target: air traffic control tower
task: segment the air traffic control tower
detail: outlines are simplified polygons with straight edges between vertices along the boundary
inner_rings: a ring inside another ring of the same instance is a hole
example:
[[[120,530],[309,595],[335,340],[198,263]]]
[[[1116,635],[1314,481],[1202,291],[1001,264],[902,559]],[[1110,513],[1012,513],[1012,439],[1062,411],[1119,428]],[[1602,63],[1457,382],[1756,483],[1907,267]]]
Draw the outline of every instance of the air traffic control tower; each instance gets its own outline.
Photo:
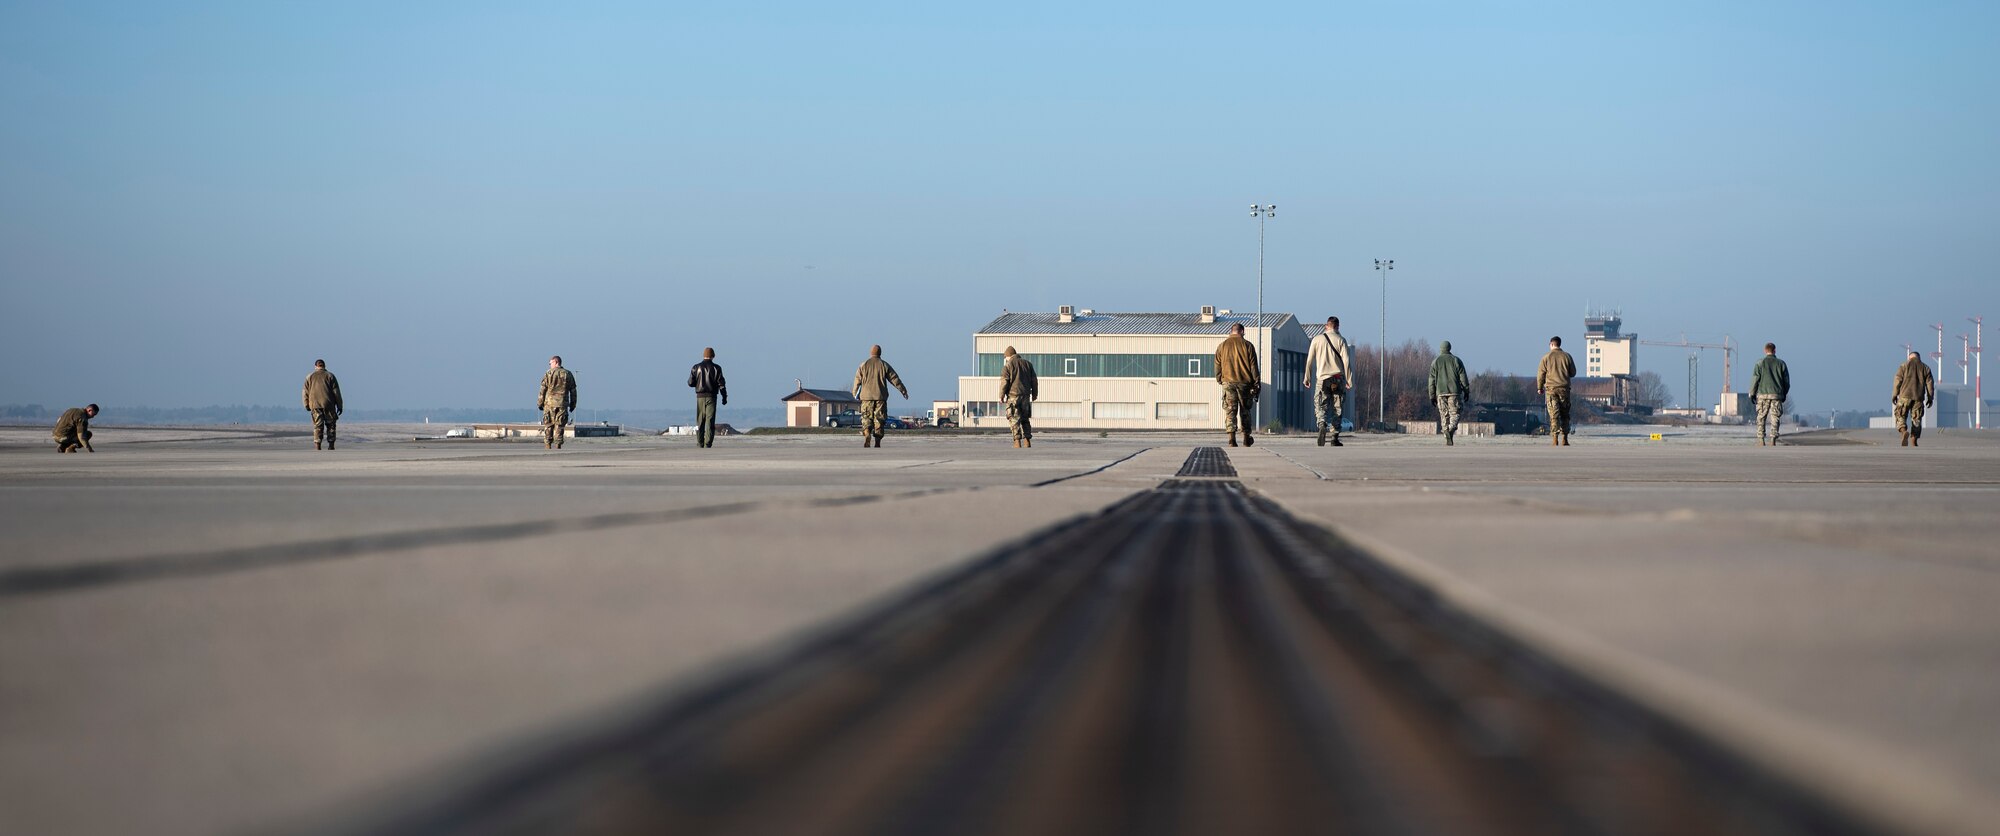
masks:
[[[1586,333],[1584,377],[1593,379],[1609,378],[1606,406],[1624,407],[1633,393],[1634,376],[1637,372],[1637,358],[1639,339],[1638,334],[1621,334],[1622,319],[1616,312],[1587,314],[1585,320]]]

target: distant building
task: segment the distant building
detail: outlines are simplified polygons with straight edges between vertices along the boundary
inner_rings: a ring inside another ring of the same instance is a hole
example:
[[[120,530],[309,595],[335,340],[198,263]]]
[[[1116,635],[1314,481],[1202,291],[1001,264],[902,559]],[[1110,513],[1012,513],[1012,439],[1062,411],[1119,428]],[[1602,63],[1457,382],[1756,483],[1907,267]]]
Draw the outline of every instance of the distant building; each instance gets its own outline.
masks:
[[[926,418],[932,426],[957,426],[959,421],[959,413],[960,407],[957,401],[934,400]]]
[[[1960,384],[1938,383],[1936,387],[1934,406],[1926,410],[1922,425],[1927,428],[1970,428],[1974,426],[1974,388]],[[1868,426],[1875,428],[1895,428],[1894,415],[1870,417]],[[1989,399],[1986,414],[1992,414],[1993,402]]]
[[[542,425],[537,423],[500,423],[496,424],[474,424],[471,428],[471,436],[477,438],[542,438]],[[591,424],[572,424],[564,428],[565,438],[586,437],[614,437],[622,435],[622,428],[618,425],[600,422]]]
[[[973,334],[974,374],[958,378],[961,426],[1006,427],[1005,409],[998,396],[1004,349],[1010,345],[1036,366],[1040,397],[1034,406],[1034,424],[1040,428],[1135,429],[1220,429],[1223,421],[1213,359],[1215,350],[1234,324],[1244,324],[1248,341],[1261,345],[1263,424],[1274,421],[1295,429],[1309,429],[1314,419],[1310,394],[1302,381],[1310,335],[1291,314],[1238,315],[1204,306],[1199,313],[1102,313],[1064,306],[1057,312],[1004,313]]]
[[[1615,313],[1587,314],[1583,373],[1573,389],[1577,397],[1611,409],[1622,410],[1630,405],[1636,392],[1637,357],[1639,342],[1638,334],[1621,334],[1622,319]]]
[[[1586,316],[1585,362],[1584,377],[1627,377],[1637,374],[1638,334],[1621,334],[1622,319],[1613,313]]]
[[[670,425],[659,433],[660,436],[682,436],[697,435],[699,427],[695,425]],[[714,434],[718,436],[727,436],[743,434],[728,423],[719,423],[714,426]]]
[[[848,390],[801,388],[780,400],[785,404],[786,427],[821,427],[827,418],[840,412],[859,409],[861,403]]]

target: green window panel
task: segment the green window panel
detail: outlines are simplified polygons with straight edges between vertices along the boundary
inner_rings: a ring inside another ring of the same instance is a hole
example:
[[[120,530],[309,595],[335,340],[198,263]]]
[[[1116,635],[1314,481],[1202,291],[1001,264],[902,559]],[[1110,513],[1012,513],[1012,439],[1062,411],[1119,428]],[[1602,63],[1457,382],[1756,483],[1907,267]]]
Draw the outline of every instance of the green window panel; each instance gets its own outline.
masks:
[[[1213,377],[1213,355],[1165,354],[1022,354],[1033,365],[1039,377],[1158,378]],[[1005,357],[999,354],[979,354],[977,361],[978,376],[998,377],[1002,372]]]

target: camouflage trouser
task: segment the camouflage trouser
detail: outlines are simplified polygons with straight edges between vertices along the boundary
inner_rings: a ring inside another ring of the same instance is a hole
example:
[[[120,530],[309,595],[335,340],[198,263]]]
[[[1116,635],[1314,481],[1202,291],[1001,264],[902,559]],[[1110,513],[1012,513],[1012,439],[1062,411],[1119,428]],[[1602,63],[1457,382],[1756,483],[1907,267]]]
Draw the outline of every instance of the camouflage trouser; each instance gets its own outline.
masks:
[[[564,428],[570,421],[569,410],[565,407],[544,408],[542,420],[543,435],[546,444],[552,444],[559,449],[562,445],[565,437]]]
[[[1459,426],[1461,409],[1458,394],[1439,394],[1436,401],[1441,431],[1448,436],[1454,435]]]
[[[1898,429],[1912,436],[1920,436],[1926,408],[1922,400],[1899,399],[1895,403],[1894,415]]]
[[[83,442],[92,437],[91,432],[86,430],[80,436],[74,432],[66,435],[55,436],[55,440],[58,445],[59,451],[66,452],[74,448],[80,450],[83,446]]]
[[[1343,407],[1345,388],[1342,379],[1335,377],[1327,377],[1321,379],[1315,388],[1314,405],[1317,426],[1322,429],[1329,428],[1339,432]]]
[[[1760,438],[1776,441],[1779,435],[1784,402],[1775,395],[1757,395],[1755,399],[1756,405],[1756,413]]]
[[[1032,414],[1032,401],[1027,395],[1017,395],[1006,400],[1006,415],[1014,440],[1027,440],[1032,438],[1031,418]]]
[[[1567,388],[1546,390],[1545,399],[1548,415],[1550,433],[1568,435],[1571,430],[1571,411],[1570,392]]]
[[[1240,424],[1245,432],[1249,432],[1254,423],[1253,410],[1258,394],[1257,384],[1245,383],[1224,383],[1222,387],[1222,406],[1225,431],[1231,434],[1237,433]]]
[[[333,442],[335,438],[338,415],[333,410],[327,409],[311,410],[315,443],[328,442]]]
[[[884,434],[886,419],[886,400],[862,400],[860,408],[863,433],[879,438]]]

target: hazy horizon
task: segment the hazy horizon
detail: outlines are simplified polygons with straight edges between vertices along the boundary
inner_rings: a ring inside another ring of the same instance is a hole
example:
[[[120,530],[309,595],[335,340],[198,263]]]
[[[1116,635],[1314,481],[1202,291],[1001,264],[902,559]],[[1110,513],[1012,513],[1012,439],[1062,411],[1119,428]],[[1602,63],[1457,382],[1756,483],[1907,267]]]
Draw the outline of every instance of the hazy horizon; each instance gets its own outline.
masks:
[[[1737,340],[1739,391],[1766,340],[1791,364],[1795,410],[1882,409],[1905,342],[1931,352],[1942,321],[1951,383],[1967,315],[2000,314],[1991,219],[2000,213],[2000,117],[1990,105],[2000,76],[2000,7],[1977,3],[1695,3],[1641,7],[1428,3],[1342,8],[1284,2],[1229,10],[1148,5],[949,8],[924,4],[554,8],[523,4],[0,4],[0,189],[1,387],[14,403],[287,404],[317,357],[338,373],[350,404],[531,403],[546,357],[561,353],[578,377],[582,407],[655,408],[691,403],[684,370],[714,345],[738,405],[775,404],[794,384],[843,389],[875,342],[911,388],[891,412],[920,412],[971,371],[971,333],[1004,310],[1256,310],[1258,233],[1251,202],[1280,206],[1266,229],[1265,308],[1313,321],[1339,314],[1352,341],[1380,343],[1381,287],[1373,259],[1396,260],[1388,288],[1388,342],[1449,339],[1470,368],[1530,372],[1552,333],[1580,347],[1586,307],[1623,309],[1626,329],[1648,339]],[[1640,363],[1685,399],[1685,352],[1646,345]],[[1700,375],[1704,401],[1721,389],[1721,361],[1710,353]]]

